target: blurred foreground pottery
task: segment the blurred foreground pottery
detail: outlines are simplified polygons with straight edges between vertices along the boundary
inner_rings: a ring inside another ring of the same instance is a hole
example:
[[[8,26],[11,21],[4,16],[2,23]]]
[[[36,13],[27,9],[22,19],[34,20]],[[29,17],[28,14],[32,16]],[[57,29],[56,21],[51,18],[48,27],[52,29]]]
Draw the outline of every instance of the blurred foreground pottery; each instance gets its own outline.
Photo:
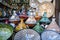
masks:
[[[31,29],[26,29],[22,30],[17,33],[16,34],[14,38],[14,40],[40,40],[40,35],[38,33]]]
[[[10,25],[2,23],[0,23],[0,40],[7,40],[13,33],[13,27]]]
[[[60,40],[60,34],[54,31],[48,30],[50,31],[46,30],[48,31],[44,31],[41,35],[42,40]]]

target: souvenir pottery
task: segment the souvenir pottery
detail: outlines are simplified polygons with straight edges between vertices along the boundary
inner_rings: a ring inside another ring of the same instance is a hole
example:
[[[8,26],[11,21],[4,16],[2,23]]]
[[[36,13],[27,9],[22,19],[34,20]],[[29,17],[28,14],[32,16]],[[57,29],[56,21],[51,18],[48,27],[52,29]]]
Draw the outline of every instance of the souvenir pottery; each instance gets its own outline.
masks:
[[[13,15],[10,17],[9,21],[15,23],[13,24],[18,24],[18,23],[20,20],[19,16],[16,14],[16,11],[13,11]]]
[[[14,40],[40,40],[40,37],[38,33],[31,29],[26,29],[22,30],[17,33],[16,34],[14,38]]]
[[[50,24],[50,21],[47,17],[47,12],[44,12],[44,14],[41,20],[40,21],[40,22],[48,24],[49,22]]]
[[[26,13],[26,10],[23,4],[22,9],[22,10],[19,17],[25,19],[29,18],[28,17]]]
[[[31,8],[33,7],[29,8],[29,11],[27,12],[28,16],[35,16],[36,14],[36,8]]]
[[[50,25],[47,25],[49,26],[45,29],[48,30],[52,30],[57,32],[60,33],[60,28],[57,24],[54,17],[53,19],[52,17],[52,23],[51,21]]]
[[[26,29],[26,26],[24,22],[23,21],[25,19],[20,19],[21,21],[18,25],[17,27],[16,25],[16,29],[15,29],[17,33],[19,30]]]
[[[30,6],[30,7],[34,8],[38,8],[38,7],[40,3],[36,0],[30,0],[29,4]]]
[[[44,12],[47,12],[47,15],[46,15],[48,18],[52,16],[54,13],[54,9],[55,9],[54,5],[50,2],[46,2],[46,1],[42,3],[41,3],[40,7],[39,5],[40,15],[43,16]]]
[[[36,21],[34,17],[33,16],[29,16],[29,17],[26,21],[25,23],[30,27],[33,27],[36,23]]]
[[[44,30],[42,26],[41,27],[38,21],[37,25],[32,29],[39,33],[42,33]]]
[[[13,31],[13,30],[12,26],[7,24],[1,23],[0,24],[0,40],[6,40],[12,35]]]
[[[60,36],[59,33],[58,33],[54,31],[44,31],[41,35],[42,40],[60,40]]]
[[[41,15],[40,17],[37,11],[36,14],[35,18],[37,21],[41,19]]]

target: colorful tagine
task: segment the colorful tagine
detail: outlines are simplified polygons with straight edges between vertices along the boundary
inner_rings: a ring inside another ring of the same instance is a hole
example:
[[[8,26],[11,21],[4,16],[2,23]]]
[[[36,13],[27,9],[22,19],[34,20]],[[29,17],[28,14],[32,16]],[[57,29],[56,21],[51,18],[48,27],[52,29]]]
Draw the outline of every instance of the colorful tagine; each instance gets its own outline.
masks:
[[[29,17],[26,21],[25,23],[30,27],[33,27],[36,23],[36,21],[34,17],[33,16],[29,16]]]
[[[52,21],[49,26],[48,24],[48,27],[45,29],[49,30],[52,30],[60,33],[60,28],[57,24],[54,17],[53,19],[52,17]]]
[[[22,30],[17,33],[16,34],[14,38],[14,40],[40,40],[40,35],[35,31],[31,29],[26,29]]]
[[[24,29],[26,29],[26,26],[24,22],[22,21],[25,19],[20,19],[21,21],[18,25],[18,27],[17,25],[15,30],[18,31]]]
[[[32,16],[30,15],[35,16],[36,14],[36,8],[31,8],[33,7],[29,8],[28,13],[27,11],[28,16]]]
[[[59,33],[58,33],[54,31],[44,31],[41,35],[42,40],[60,40],[60,36]]]
[[[44,31],[43,27],[41,27],[39,23],[38,21],[37,25],[32,29],[39,33],[42,33]]]
[[[40,17],[37,11],[36,14],[35,18],[37,21],[41,19],[41,15]]]
[[[13,30],[12,26],[7,24],[1,23],[0,24],[0,40],[6,40],[12,35],[13,31]]]
[[[13,15],[10,17],[9,21],[15,23],[13,24],[18,24],[18,23],[20,20],[19,16],[16,14],[16,11],[13,11]]]
[[[50,24],[50,20],[48,19],[46,13],[48,12],[44,12],[44,14],[41,20],[40,21],[40,22],[48,24],[49,22]]]
[[[23,4],[22,9],[22,10],[19,17],[25,19],[29,18],[28,17],[26,14],[26,10]]]

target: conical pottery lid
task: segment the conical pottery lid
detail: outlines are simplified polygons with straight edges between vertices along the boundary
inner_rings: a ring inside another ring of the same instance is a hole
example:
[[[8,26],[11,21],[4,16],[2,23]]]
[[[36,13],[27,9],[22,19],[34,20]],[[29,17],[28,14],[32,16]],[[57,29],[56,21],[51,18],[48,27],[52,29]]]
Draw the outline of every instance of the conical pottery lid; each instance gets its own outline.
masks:
[[[60,32],[60,28],[57,24],[55,20],[55,18],[53,18],[51,23],[49,24],[51,25],[47,25],[49,26],[45,29],[49,30],[52,30],[58,32]]]
[[[50,23],[50,20],[48,19],[46,14],[48,13],[46,12],[44,12],[44,14],[41,20],[40,21],[40,22],[45,23]]]
[[[26,29],[22,30],[17,33],[16,34],[14,38],[14,40],[40,40],[40,37],[38,33],[31,29]]]
[[[34,8],[30,7],[27,13],[29,17],[30,16],[35,16],[36,14],[36,8]]]
[[[32,29],[39,33],[42,33],[44,30],[42,26],[41,27],[38,21],[37,25]]]
[[[34,17],[33,16],[29,16],[29,17],[26,21],[25,23],[28,24],[36,24],[36,21]]]
[[[41,16],[43,16],[44,12],[47,12],[47,16],[48,18],[52,16],[53,15],[55,10],[53,9],[55,9],[54,5],[50,2],[45,1],[42,3],[41,4],[39,7]]]
[[[10,17],[9,21],[19,21],[20,19],[18,15],[17,16],[16,11],[13,11],[13,15]]]
[[[60,36],[57,32],[53,31],[44,31],[41,35],[42,40],[60,40]]]
[[[20,19],[21,21],[16,27],[16,31],[18,31],[22,29],[25,29],[26,27],[26,25],[23,20],[25,19]]]
[[[25,4],[24,6],[23,4],[22,9],[20,14],[20,18],[22,18],[26,19],[28,17],[26,13],[27,13],[25,8]]]
[[[12,35],[13,31],[13,30],[12,26],[7,24],[1,23],[0,24],[0,40],[6,40]]]

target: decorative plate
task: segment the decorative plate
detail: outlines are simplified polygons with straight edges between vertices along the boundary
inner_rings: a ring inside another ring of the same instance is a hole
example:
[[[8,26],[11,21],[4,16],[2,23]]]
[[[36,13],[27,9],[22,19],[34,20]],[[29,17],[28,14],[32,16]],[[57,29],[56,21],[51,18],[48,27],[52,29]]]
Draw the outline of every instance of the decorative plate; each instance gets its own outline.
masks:
[[[53,31],[44,31],[41,36],[42,40],[60,40],[60,36],[57,32]]]
[[[22,30],[17,33],[16,34],[14,38],[14,40],[40,40],[40,37],[38,33],[31,29],[26,29]]]
[[[39,7],[40,13],[42,17],[45,11],[46,13],[47,11],[47,16],[48,18],[52,16],[53,15],[55,10],[54,11],[55,8],[53,4],[49,2],[46,2],[46,1],[42,3],[41,4]]]

